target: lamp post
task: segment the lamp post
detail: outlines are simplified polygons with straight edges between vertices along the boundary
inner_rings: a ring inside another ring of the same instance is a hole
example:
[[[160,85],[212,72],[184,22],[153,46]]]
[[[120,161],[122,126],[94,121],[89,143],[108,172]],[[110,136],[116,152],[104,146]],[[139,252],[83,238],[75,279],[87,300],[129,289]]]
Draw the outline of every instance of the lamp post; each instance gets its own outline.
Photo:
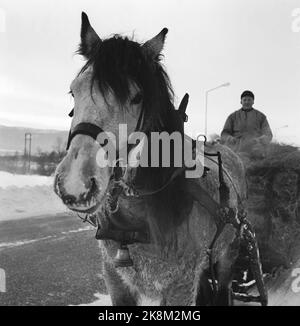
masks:
[[[282,129],[290,127],[288,125],[284,125],[280,127],[274,129],[274,137],[276,140],[277,136],[277,131]]]
[[[206,91],[205,104],[205,136],[207,136],[207,121],[208,105],[208,96],[209,92],[211,92],[218,89],[223,87],[227,87],[231,85],[230,84],[228,81],[227,83],[225,83],[213,88]]]
[[[285,128],[288,128],[288,125],[283,125],[283,126],[276,128],[275,131]]]

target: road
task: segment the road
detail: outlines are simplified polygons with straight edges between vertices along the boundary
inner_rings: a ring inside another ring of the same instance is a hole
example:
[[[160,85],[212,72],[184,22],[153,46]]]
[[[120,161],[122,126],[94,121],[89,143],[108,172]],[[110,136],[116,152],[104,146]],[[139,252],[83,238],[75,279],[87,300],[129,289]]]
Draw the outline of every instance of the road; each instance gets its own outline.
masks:
[[[1,272],[0,276],[0,306],[15,305],[75,305],[93,303],[96,299],[95,294],[107,294],[101,272],[101,257],[95,237],[95,229],[86,223],[84,224],[74,216],[59,214],[61,215],[39,217],[4,222],[0,222],[0,269],[4,269],[6,276],[6,292],[1,292]],[[270,305],[300,305],[300,259],[293,267],[282,275],[270,285],[273,290],[269,288],[270,300]],[[293,293],[292,284],[297,288]]]
[[[0,292],[0,306],[11,305],[74,305],[93,302],[95,293],[105,293],[104,281],[101,276],[101,268],[100,263],[101,259],[100,252],[95,236],[95,229],[73,216],[62,214],[60,215],[1,222],[0,227],[0,268],[4,270],[6,275],[6,292]]]

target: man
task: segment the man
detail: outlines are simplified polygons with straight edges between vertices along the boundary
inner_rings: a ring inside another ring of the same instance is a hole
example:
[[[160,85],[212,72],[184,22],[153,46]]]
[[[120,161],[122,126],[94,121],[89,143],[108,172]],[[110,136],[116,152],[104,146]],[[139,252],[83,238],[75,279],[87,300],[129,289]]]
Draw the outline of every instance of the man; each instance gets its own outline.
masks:
[[[269,143],[272,139],[273,135],[265,115],[259,111],[253,108],[254,100],[254,95],[251,91],[247,90],[241,94],[241,102],[242,108],[236,111],[229,116],[226,121],[221,136],[221,142],[224,143],[237,151],[244,151],[256,145]]]

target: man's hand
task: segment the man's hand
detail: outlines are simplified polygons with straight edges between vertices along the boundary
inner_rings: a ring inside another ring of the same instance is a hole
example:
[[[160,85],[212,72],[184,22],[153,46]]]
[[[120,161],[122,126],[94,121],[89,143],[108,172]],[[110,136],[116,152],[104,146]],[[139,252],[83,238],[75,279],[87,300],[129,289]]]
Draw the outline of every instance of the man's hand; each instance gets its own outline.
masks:
[[[230,145],[235,145],[237,143],[238,139],[238,138],[231,136],[227,136],[227,140],[226,138],[227,143],[232,144]]]
[[[257,138],[260,143],[260,144],[267,145],[269,142],[270,144],[270,138],[268,136],[264,135],[260,136],[259,138]]]

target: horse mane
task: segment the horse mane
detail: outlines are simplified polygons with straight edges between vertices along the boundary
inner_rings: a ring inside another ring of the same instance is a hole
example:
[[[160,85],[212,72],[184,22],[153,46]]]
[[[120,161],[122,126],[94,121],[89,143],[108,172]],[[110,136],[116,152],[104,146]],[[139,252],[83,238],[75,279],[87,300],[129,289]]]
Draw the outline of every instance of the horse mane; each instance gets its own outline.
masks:
[[[142,131],[149,136],[152,131],[165,131],[170,134],[175,131],[179,132],[184,136],[182,121],[174,107],[174,92],[169,78],[161,62],[161,55],[155,58],[145,51],[141,44],[130,39],[116,34],[112,37],[101,41],[94,48],[88,60],[79,74],[92,66],[92,78],[91,89],[95,82],[105,99],[109,91],[113,92],[120,105],[121,109],[130,97],[130,83],[136,84],[142,92],[143,100],[140,125],[136,127],[138,131]],[[164,190],[147,198],[148,223],[155,242],[162,244],[166,242],[166,236],[180,224],[188,214],[183,214],[188,199],[184,190],[184,176],[178,176],[173,183]],[[140,167],[136,169],[135,185],[141,185],[146,189],[152,190],[159,189],[170,177],[175,168],[171,167],[154,167]],[[83,55],[83,49],[79,47],[78,53]]]

